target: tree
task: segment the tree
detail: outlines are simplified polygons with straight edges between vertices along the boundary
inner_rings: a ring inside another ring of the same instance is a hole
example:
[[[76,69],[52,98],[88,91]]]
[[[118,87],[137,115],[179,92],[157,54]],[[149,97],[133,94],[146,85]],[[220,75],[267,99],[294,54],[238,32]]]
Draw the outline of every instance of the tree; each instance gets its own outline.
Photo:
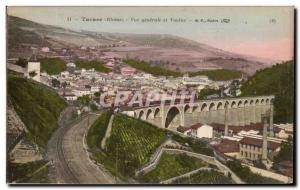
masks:
[[[88,106],[90,102],[90,97],[88,95],[84,95],[79,97],[78,96],[78,100],[82,107],[84,106]]]
[[[280,150],[278,154],[274,158],[274,164],[276,165],[280,163],[280,162],[285,160],[289,160],[293,161],[293,139],[290,135],[287,140],[287,142],[282,142]]]
[[[95,92],[94,95],[96,97],[100,97],[101,93],[100,95],[100,92]]]
[[[29,76],[32,78],[36,76],[38,74],[34,71],[30,71],[32,72],[29,72]]]
[[[25,68],[26,66],[27,68],[27,60],[22,58],[19,58],[16,62],[15,64]]]
[[[52,79],[51,83],[52,81],[52,86],[55,87],[59,88],[60,86],[60,81],[56,79]]]

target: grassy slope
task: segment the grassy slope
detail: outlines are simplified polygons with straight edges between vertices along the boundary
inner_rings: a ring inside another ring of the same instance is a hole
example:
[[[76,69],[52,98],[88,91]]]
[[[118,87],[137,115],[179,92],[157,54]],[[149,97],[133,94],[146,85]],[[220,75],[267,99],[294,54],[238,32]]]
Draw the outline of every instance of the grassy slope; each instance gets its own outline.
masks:
[[[151,74],[155,76],[171,76],[178,77],[184,75],[180,72],[167,69],[157,66],[150,66],[150,64],[144,61],[140,61],[131,59],[129,60],[125,60],[125,64],[126,63],[132,67],[145,72]],[[201,71],[195,72],[190,74],[191,77],[199,75],[205,75],[209,77],[209,79],[216,81],[223,81],[241,78],[243,73],[241,71],[233,70],[220,69],[218,70],[213,70]]]
[[[117,175],[121,179],[126,181],[129,177],[133,177],[136,170],[148,162],[152,154],[160,144],[164,141],[165,137],[164,131],[157,128],[151,125],[140,120],[134,119],[124,115],[116,115],[113,122],[112,133],[110,137],[107,142],[106,150],[93,154],[93,158],[104,165],[113,175]],[[101,143],[101,138],[97,140]],[[99,144],[97,145],[100,150]]]
[[[239,161],[229,161],[228,163],[227,161],[227,166],[238,176],[244,181],[247,183],[252,184],[278,184],[282,183],[282,182],[275,180],[271,178],[264,177],[259,174],[255,173],[252,172],[249,167],[245,166],[242,166]]]
[[[7,90],[7,97],[14,107],[17,113],[29,131],[28,136],[31,140],[38,144],[40,147],[44,147],[48,141],[52,133],[58,126],[57,122],[59,118],[60,113],[66,106],[65,101],[56,94],[56,92],[51,90],[44,86],[23,78],[17,77],[13,75],[8,75]]]
[[[192,150],[192,151],[197,153],[202,154],[209,156],[214,156],[213,150],[205,143],[190,137],[183,137],[177,134],[173,134],[172,139],[183,145],[188,145]]]
[[[177,77],[182,75],[182,73],[175,71],[174,71],[159,67],[160,66],[150,66],[147,62],[134,60],[125,60],[125,64],[126,63],[132,67],[145,72],[148,73],[149,73],[155,76],[172,76]]]
[[[224,175],[224,174],[214,170],[212,171],[201,171],[191,175],[190,177],[181,178],[173,182],[173,184],[232,184],[233,182],[231,179],[225,176]]]
[[[243,73],[243,72],[236,70],[218,69],[216,70],[198,71],[199,72],[190,73],[190,76],[204,75],[210,77],[208,78],[214,81],[226,81],[241,78]]]
[[[208,165],[206,163],[198,159],[191,157],[188,156],[184,154],[173,154],[163,153],[158,164],[155,169],[154,169],[148,173],[145,174],[142,178],[143,181],[150,183],[156,183],[173,177],[178,176],[191,171]]]
[[[89,129],[87,136],[87,143],[89,147],[89,148],[94,149],[100,148],[101,146],[101,141],[104,136],[107,128],[110,117],[113,114],[110,112],[103,112],[101,116],[97,118],[97,119],[92,125]]]
[[[273,94],[275,95],[274,108],[274,122],[293,122],[294,96],[294,62],[290,61],[283,64],[277,64],[270,68],[267,68],[263,70],[259,71],[254,75],[245,83],[243,85],[241,89],[243,96],[249,96],[256,95],[254,96],[263,95],[268,95]]]
[[[62,60],[58,58],[43,58],[40,60],[41,64],[41,71],[44,71],[51,75],[53,75],[60,74],[61,72],[66,70],[66,63]]]
[[[35,162],[31,162],[23,164],[17,164],[9,163],[7,167],[8,173],[8,178],[7,178],[9,182],[15,181],[16,180],[20,180],[17,182],[22,183],[48,183],[48,167],[46,167],[32,176],[29,175],[31,175],[37,170],[46,164],[46,162],[44,161],[37,161]]]
[[[95,71],[107,73],[111,71],[112,70],[104,66],[102,62],[94,61],[76,61],[76,63],[75,63],[78,68],[92,69],[93,67],[95,70]]]

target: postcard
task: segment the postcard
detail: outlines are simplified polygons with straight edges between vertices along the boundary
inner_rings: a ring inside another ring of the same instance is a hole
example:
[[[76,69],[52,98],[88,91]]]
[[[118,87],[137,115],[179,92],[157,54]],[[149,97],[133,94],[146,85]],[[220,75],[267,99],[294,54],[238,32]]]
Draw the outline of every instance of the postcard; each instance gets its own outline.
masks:
[[[8,6],[6,11],[7,83],[6,131],[7,183],[11,185],[41,184],[58,185],[64,184],[91,185],[203,185],[294,185],[295,155],[295,88],[294,37],[295,9],[291,6],[223,7],[179,6],[137,7],[124,7]]]

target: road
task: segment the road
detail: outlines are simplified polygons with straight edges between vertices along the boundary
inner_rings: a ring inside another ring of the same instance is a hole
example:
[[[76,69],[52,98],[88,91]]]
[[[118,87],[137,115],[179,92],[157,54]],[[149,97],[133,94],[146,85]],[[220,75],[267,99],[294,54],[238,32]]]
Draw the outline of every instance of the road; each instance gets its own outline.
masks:
[[[50,161],[52,161],[52,166],[50,170],[50,177],[53,183],[80,184],[102,184],[115,183],[114,179],[110,175],[103,171],[89,159],[88,154],[85,148],[84,141],[85,134],[88,128],[99,115],[94,114],[90,114],[87,116],[85,116],[71,124],[67,124],[68,119],[64,119],[64,115],[60,122],[60,127],[53,135],[48,144],[47,156]],[[65,115],[69,115],[66,112]]]

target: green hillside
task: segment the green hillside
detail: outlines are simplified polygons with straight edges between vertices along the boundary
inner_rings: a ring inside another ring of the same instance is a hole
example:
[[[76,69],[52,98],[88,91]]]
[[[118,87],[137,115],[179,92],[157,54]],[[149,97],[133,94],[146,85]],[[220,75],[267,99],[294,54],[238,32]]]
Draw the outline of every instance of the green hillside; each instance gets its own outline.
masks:
[[[190,73],[191,78],[192,77],[194,76],[203,75],[208,76],[208,78],[214,81],[226,81],[241,78],[243,73],[242,71],[234,70],[220,69],[216,69],[218,70],[212,70],[200,71],[192,73]]]
[[[242,96],[251,96],[268,95],[272,94],[275,95],[274,108],[274,122],[292,122],[294,115],[293,108],[294,110],[294,65],[293,61],[289,61],[282,64],[277,64],[269,68],[263,69],[265,70],[258,71],[247,81],[243,84],[241,89],[242,93]]]
[[[87,136],[87,145],[88,145],[90,149],[96,149],[101,147],[101,141],[102,139],[105,135],[109,121],[110,118],[112,114],[111,112],[105,112],[101,114],[101,116],[97,118],[97,119],[92,125],[89,129]]]
[[[45,146],[52,133],[58,126],[57,122],[62,111],[66,106],[66,104],[64,100],[58,96],[56,92],[52,90],[45,86],[24,78],[19,77],[9,74],[7,84],[7,98],[12,104],[17,113],[29,131],[27,135],[30,139],[36,143],[41,147]]]
[[[101,62],[95,61],[86,61],[80,60],[82,61],[76,61],[76,63],[75,63],[78,68],[90,69],[94,68],[95,70],[95,71],[107,73],[111,71],[112,70],[104,66],[105,65]]]
[[[41,70],[46,72],[47,73],[51,75],[56,75],[61,73],[61,72],[66,70],[66,63],[62,60],[58,58],[42,58],[41,60],[40,58],[41,66]]]
[[[125,60],[125,64],[126,63],[132,67],[147,73],[151,74],[155,76],[172,76],[177,77],[182,75],[182,73],[175,71],[174,71],[159,67],[160,66],[152,66],[148,63],[144,61],[133,60],[131,59],[129,60]]]
[[[211,171],[201,171],[191,175],[188,177],[186,177],[180,178],[174,181],[173,184],[233,184],[233,181],[229,178],[231,177],[227,177],[222,173],[218,171],[213,170]]]
[[[95,153],[93,157],[96,161],[104,165],[112,174],[117,176],[121,179],[126,181],[130,177],[134,176],[135,170],[139,168],[148,162],[151,156],[159,145],[164,141],[166,136],[164,131],[150,124],[137,119],[131,118],[127,116],[123,115],[115,115],[112,128],[112,133],[109,139],[108,138],[106,149],[99,152],[95,147],[101,150],[100,143],[93,142],[94,136],[98,133],[99,137],[98,141],[100,142],[103,137],[109,117],[106,117],[108,113],[103,113],[103,116],[100,116],[98,120],[93,124],[88,133],[88,137],[87,141],[90,149],[91,147]]]
[[[157,166],[152,170],[148,173],[141,177],[143,181],[149,183],[157,183],[161,181],[169,179],[173,177],[179,176],[186,173],[199,168],[202,167],[208,166],[208,164],[199,159],[192,157],[190,157],[185,154],[175,154],[163,153],[161,157]]]

